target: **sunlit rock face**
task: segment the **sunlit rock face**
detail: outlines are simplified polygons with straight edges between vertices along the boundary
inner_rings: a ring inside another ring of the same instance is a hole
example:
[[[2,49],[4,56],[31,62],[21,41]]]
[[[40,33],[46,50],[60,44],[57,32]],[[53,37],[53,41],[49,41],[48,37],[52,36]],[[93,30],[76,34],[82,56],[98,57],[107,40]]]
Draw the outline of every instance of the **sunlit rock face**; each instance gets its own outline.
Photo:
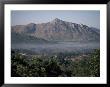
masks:
[[[49,22],[45,23],[38,24],[32,23],[25,25],[20,25],[12,26],[12,29],[11,29],[14,34],[14,32],[24,35],[22,34],[33,36],[39,38],[46,39],[44,40],[61,41],[99,41],[100,39],[100,30],[95,28],[86,26],[87,25],[72,23],[73,22],[68,22],[61,20],[57,18],[55,18],[55,19]]]

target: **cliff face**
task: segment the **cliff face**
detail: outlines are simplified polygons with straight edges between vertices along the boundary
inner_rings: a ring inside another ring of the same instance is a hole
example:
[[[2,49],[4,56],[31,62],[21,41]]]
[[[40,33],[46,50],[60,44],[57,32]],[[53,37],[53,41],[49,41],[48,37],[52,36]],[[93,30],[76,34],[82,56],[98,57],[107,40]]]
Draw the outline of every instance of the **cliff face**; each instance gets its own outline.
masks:
[[[27,25],[20,25],[12,26],[12,32],[15,32],[20,34],[24,34],[32,36],[39,38],[46,39],[44,40],[61,41],[99,41],[100,39],[100,31],[97,29],[90,27],[87,26],[82,24],[78,24],[70,22],[68,22],[61,20],[57,18],[51,21],[52,22],[37,24],[31,23]]]

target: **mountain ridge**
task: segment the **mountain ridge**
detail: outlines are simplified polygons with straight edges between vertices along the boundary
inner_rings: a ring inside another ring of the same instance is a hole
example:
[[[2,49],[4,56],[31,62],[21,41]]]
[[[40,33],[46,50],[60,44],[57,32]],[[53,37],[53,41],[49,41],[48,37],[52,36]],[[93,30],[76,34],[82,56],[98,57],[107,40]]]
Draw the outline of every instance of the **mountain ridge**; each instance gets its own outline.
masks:
[[[36,24],[34,23],[30,23],[26,25],[20,25],[12,26],[11,28],[12,32],[23,34],[25,34],[35,37],[40,38],[51,41],[99,41],[100,39],[100,30],[96,29],[97,28],[90,27],[86,25],[74,23],[61,20],[57,18],[55,18],[55,19],[49,22],[45,23]]]

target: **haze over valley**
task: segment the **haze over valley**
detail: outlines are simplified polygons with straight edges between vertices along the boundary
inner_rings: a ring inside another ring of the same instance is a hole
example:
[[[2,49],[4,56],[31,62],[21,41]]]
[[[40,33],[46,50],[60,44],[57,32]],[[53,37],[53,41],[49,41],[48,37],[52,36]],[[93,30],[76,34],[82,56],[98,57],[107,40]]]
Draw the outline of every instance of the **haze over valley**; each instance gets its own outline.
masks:
[[[95,76],[99,77],[100,75],[100,70],[99,66],[100,62],[100,29],[99,29],[82,24],[73,23],[73,22],[64,21],[58,18],[56,18],[46,23],[42,23],[38,24],[34,23],[30,23],[26,25],[19,25],[11,26],[11,45],[12,71],[11,75],[15,77],[59,77],[86,76],[90,76]]]
[[[12,41],[12,49],[24,49],[31,50],[37,52],[53,52],[63,52],[80,51],[87,49],[87,50],[90,49],[90,50],[99,48],[100,46],[100,30],[95,28],[86,26],[87,25],[72,23],[73,22],[68,22],[61,20],[57,18],[55,18],[55,19],[47,23],[36,24],[32,23],[31,23],[27,25],[20,25],[12,26],[12,37],[11,35]]]

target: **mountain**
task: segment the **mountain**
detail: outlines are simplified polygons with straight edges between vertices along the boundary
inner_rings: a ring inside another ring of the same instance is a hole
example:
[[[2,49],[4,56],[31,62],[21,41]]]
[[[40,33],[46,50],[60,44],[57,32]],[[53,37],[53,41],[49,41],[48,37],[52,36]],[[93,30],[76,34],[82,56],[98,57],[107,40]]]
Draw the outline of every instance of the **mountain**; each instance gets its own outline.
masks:
[[[24,35],[32,36],[37,38],[41,38],[49,41],[99,41],[100,39],[100,30],[92,27],[88,27],[87,25],[80,24],[69,22],[64,21],[57,18],[55,18],[55,19],[49,22],[45,23],[38,24],[32,23],[25,25],[20,25],[12,26],[11,28],[12,32],[18,33]]]
[[[25,44],[30,43],[41,43],[39,44],[44,43],[50,43],[50,42],[41,38],[37,38],[33,36],[30,36],[25,34],[21,34],[13,32],[11,34],[11,42],[14,43],[27,43]]]

